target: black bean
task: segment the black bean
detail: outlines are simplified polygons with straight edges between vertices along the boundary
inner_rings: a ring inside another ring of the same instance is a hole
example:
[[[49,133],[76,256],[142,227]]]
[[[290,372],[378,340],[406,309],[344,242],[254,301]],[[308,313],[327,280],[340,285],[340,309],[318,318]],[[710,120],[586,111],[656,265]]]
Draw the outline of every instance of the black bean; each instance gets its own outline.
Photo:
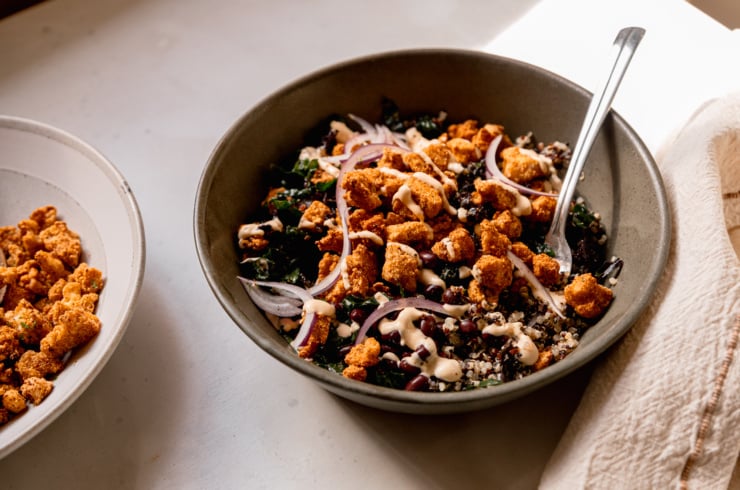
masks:
[[[438,259],[434,253],[428,250],[419,252],[419,256],[422,261],[424,267],[432,269],[437,265]]]
[[[419,357],[422,360],[426,360],[431,354],[430,352],[425,345],[421,344],[415,351],[415,352]]]
[[[477,326],[473,320],[465,319],[460,322],[459,327],[460,331],[464,334],[468,335],[473,334],[478,332]]]
[[[355,308],[350,311],[350,318],[353,322],[357,322],[358,324],[362,324],[366,320],[368,315],[366,311],[360,308]]]
[[[422,374],[419,374],[406,383],[406,387],[405,385],[405,390],[410,391],[425,391],[429,385],[429,381],[428,377]]]
[[[341,359],[344,359],[347,354],[349,353],[353,346],[354,345],[347,345],[342,347],[341,347],[338,352]]]
[[[438,285],[429,284],[424,290],[424,296],[428,299],[437,302],[441,300],[444,290],[445,289]]]
[[[406,373],[414,375],[415,375],[421,372],[420,368],[411,364],[405,359],[405,358],[400,361],[398,365],[399,369]]]
[[[464,300],[463,289],[458,286],[453,286],[446,289],[442,296],[442,302],[449,304],[463,304]]]
[[[399,332],[396,330],[394,330],[386,334],[381,334],[381,339],[385,342],[395,344],[399,344],[401,340],[401,336]]]
[[[424,315],[420,321],[420,329],[425,336],[431,337],[435,335],[437,331],[436,319],[431,315]]]

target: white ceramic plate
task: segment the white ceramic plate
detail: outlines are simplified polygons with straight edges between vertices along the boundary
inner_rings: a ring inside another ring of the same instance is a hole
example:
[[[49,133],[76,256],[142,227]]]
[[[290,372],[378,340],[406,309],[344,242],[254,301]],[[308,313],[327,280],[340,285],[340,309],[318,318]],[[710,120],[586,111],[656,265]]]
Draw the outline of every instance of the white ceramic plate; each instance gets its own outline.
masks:
[[[93,341],[73,355],[56,379],[53,391],[39,406],[30,405],[27,411],[0,428],[0,458],[4,457],[34,436],[61,414],[86,389],[108,360],[117,346],[130,320],[144,274],[145,248],[143,225],[135,198],[123,177],[107,159],[83,141],[63,131],[38,122],[14,117],[0,116],[0,226],[15,225],[40,206],[52,205],[57,208],[58,216],[80,235],[84,252],[83,260],[103,272],[106,283],[98,304],[96,312],[102,323],[101,331]]]

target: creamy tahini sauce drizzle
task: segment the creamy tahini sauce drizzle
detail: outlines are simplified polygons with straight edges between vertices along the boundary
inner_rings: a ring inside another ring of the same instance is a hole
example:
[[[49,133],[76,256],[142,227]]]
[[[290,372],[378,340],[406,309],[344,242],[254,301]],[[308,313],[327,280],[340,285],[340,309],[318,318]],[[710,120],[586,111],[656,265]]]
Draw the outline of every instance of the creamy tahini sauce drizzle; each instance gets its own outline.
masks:
[[[532,210],[531,203],[529,199],[521,194],[517,189],[507,184],[497,180],[493,180],[495,184],[500,186],[511,193],[515,195],[516,201],[515,207],[511,208],[512,213],[516,216],[527,216],[531,214]]]
[[[424,213],[422,209],[413,199],[410,187],[404,183],[394,195],[392,198],[393,201],[398,200],[407,208],[410,210],[413,215],[423,222],[425,218]]]
[[[350,232],[349,235],[349,239],[369,239],[378,245],[383,245],[383,239],[378,235],[370,231],[366,230],[360,230],[362,231]]]
[[[241,240],[251,237],[264,235],[263,227],[267,226],[274,231],[281,232],[283,231],[283,224],[278,217],[275,217],[270,220],[260,223],[254,223],[244,224],[239,227],[238,234],[238,238]]]
[[[335,317],[335,308],[332,304],[322,300],[316,299],[312,299],[305,302],[303,306],[303,309],[306,314],[311,313],[317,313],[326,316],[331,317]]]
[[[539,352],[536,346],[530,337],[522,331],[522,322],[512,322],[501,325],[491,324],[483,328],[482,333],[497,336],[505,335],[513,338],[520,355],[519,359],[522,364],[527,365],[533,365],[537,360],[539,356]]]
[[[458,361],[440,357],[437,351],[435,342],[430,338],[424,335],[413,323],[427,313],[415,308],[404,308],[395,320],[382,319],[378,327],[381,334],[387,335],[396,330],[400,335],[402,344],[414,350],[424,345],[429,352],[429,356],[425,359],[421,359],[417,354],[413,354],[407,358],[407,362],[420,368],[422,373],[427,376],[434,376],[442,381],[451,382],[458,381],[462,376],[462,370]]]
[[[446,193],[442,184],[433,177],[429,175],[422,172],[414,172],[413,177],[429,185],[438,191],[443,201],[444,208],[449,214],[453,215],[457,215],[457,209],[452,206],[448,201]]]
[[[432,285],[439,286],[446,289],[446,284],[444,280],[439,277],[433,270],[425,268],[420,269],[418,274],[418,278],[421,283],[426,286]]]

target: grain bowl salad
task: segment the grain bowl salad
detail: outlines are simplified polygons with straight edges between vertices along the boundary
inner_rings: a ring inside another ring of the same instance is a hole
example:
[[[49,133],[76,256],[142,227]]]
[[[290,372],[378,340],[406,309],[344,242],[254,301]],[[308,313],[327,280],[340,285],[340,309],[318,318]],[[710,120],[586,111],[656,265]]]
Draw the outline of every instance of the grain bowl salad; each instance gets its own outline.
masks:
[[[539,141],[531,133],[513,138],[501,124],[470,119],[449,124],[444,113],[402,119],[395,104],[384,100],[382,123],[374,124],[352,114],[334,118],[320,131],[323,136],[301,148],[294,159],[271,170],[269,189],[257,213],[235,231],[241,258],[241,280],[248,293],[300,357],[350,379],[399,389],[439,392],[487,387],[524,377],[563,359],[578,346],[581,335],[609,307],[622,261],[606,257],[606,233],[599,216],[580,198],[572,203],[567,233],[574,252],[574,267],[570,277],[560,277],[559,265],[543,242],[557,201],[560,178],[572,155],[567,143]]]
[[[102,272],[82,261],[83,251],[79,235],[68,227],[65,221],[58,219],[56,207],[44,206],[33,211],[30,216],[15,225],[0,227],[0,427],[26,412],[30,405],[38,405],[52,392],[55,377],[63,370],[72,351],[86,344],[98,334],[102,324],[94,312],[104,284]]]

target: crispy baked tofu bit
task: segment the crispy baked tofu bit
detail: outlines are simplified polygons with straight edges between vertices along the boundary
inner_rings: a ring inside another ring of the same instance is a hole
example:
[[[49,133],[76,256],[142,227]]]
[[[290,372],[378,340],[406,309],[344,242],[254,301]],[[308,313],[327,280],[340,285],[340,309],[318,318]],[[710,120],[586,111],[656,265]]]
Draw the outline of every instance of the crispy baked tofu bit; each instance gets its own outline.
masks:
[[[501,184],[494,180],[484,180],[479,178],[474,181],[474,186],[476,190],[472,195],[473,204],[479,205],[486,203],[490,203],[495,210],[506,210],[515,207],[517,203],[517,198],[516,194]]]
[[[364,367],[352,365],[349,365],[343,370],[342,375],[347,378],[363,382],[367,379],[367,371]]]
[[[512,242],[511,249],[512,253],[522,260],[527,266],[531,267],[534,254],[525,243],[521,242]]]
[[[33,377],[45,378],[46,376],[58,373],[63,367],[62,361],[56,357],[47,352],[38,352],[31,350],[26,350],[16,364],[16,370],[23,380]]]
[[[452,124],[447,128],[447,134],[450,139],[459,138],[470,140],[475,136],[478,131],[478,121],[470,119],[463,122],[464,123]]]
[[[509,210],[502,210],[504,211],[499,211],[494,215],[493,220],[495,226],[498,231],[511,239],[518,238],[522,232],[522,225],[520,219]]]
[[[41,231],[38,235],[43,242],[45,250],[53,253],[69,266],[74,268],[78,265],[81,254],[81,244],[78,234],[68,229],[66,223],[62,221],[57,221],[52,224]]]
[[[410,253],[404,247],[394,243],[389,243],[386,247],[385,254],[385,258],[382,270],[382,278],[389,283],[397,285],[409,292],[415,292],[417,287],[417,274],[419,269],[419,265],[417,256]]]
[[[501,151],[502,165],[502,173],[511,180],[520,184],[525,184],[537,178],[543,177],[547,176],[547,169],[535,158],[522,152],[520,148],[516,146],[512,146]]]
[[[611,302],[613,297],[613,293],[610,289],[599,284],[591,273],[577,275],[572,282],[565,287],[564,292],[566,303],[572,307],[578,315],[588,319],[593,319],[602,315]]]
[[[348,293],[366,297],[370,292],[374,283],[376,282],[379,274],[376,254],[363,244],[358,244],[354,249],[352,253],[347,256],[346,261],[347,273],[350,285]]]
[[[547,196],[538,196],[531,201],[532,211],[528,218],[531,221],[544,223],[551,222],[552,220],[557,203],[557,199]]]
[[[304,221],[311,223],[315,226],[321,225],[332,213],[332,210],[327,205],[320,201],[314,200],[305,210],[302,217]]]
[[[499,257],[505,256],[511,245],[509,238],[498,230],[495,221],[489,220],[482,220],[476,227],[476,234],[478,235],[483,253]]]
[[[555,259],[546,254],[542,253],[533,256],[532,261],[532,270],[535,276],[544,286],[549,287],[557,284],[560,280],[560,265]]]
[[[451,232],[448,236],[437,242],[432,247],[432,252],[441,260],[454,263],[458,263],[472,259],[475,254],[475,244],[472,238],[466,229],[462,228],[457,228]]]
[[[16,389],[12,388],[4,392],[2,396],[2,404],[4,408],[13,413],[19,413],[25,410],[27,407],[25,399],[20,392]]]
[[[482,255],[476,262],[473,267],[474,275],[479,283],[486,288],[494,292],[498,293],[511,284],[513,277],[512,265],[508,258],[504,257],[497,257],[490,255]]]
[[[402,193],[400,189],[394,196],[392,204],[393,211],[409,219],[422,221],[437,216],[443,209],[444,203],[438,190],[426,183],[414,177],[410,177],[407,181],[405,185],[409,192]],[[421,212],[422,216],[412,208],[417,205]]]
[[[488,150],[493,139],[500,135],[504,134],[504,127],[497,124],[489,124],[484,124],[484,127],[479,129],[476,134],[472,138],[472,143],[484,154]],[[507,143],[511,144],[510,141]]]
[[[28,300],[22,299],[13,310],[5,312],[5,320],[8,325],[13,327],[20,341],[27,346],[38,346],[42,338],[47,335],[51,328],[51,324],[44,314],[35,308]]]
[[[86,343],[98,334],[100,330],[100,320],[92,313],[81,308],[71,308],[60,315],[52,330],[41,341],[41,350],[57,357],[61,357],[67,352],[76,347]]]
[[[482,156],[481,152],[472,142],[467,139],[459,138],[451,138],[446,144],[457,162],[464,164],[480,160]]]
[[[427,223],[416,221],[409,221],[407,222],[386,226],[386,233],[388,241],[403,243],[409,245],[417,244],[424,247],[428,247],[432,242],[434,237],[434,233],[432,227]]]
[[[345,191],[344,198],[349,206],[361,208],[370,211],[382,206],[382,201],[379,195],[382,182],[382,175],[379,170],[371,168],[366,169],[354,170],[347,173],[341,183],[342,187]]]
[[[370,367],[378,364],[381,348],[379,342],[374,338],[368,336],[362,343],[354,345],[344,358],[345,363],[351,366]]]
[[[4,326],[0,326],[0,364],[4,361],[14,361],[18,359],[23,352],[19,339],[17,331],[13,327],[2,325]]]
[[[306,345],[300,348],[298,352],[299,356],[305,359],[306,358],[311,358],[318,348],[325,343],[328,337],[331,325],[331,318],[317,313],[315,321],[316,322],[308,337]]]
[[[21,394],[35,405],[39,405],[51,392],[53,388],[53,383],[43,378],[37,377],[31,377],[26,379],[25,379],[20,388]]]

